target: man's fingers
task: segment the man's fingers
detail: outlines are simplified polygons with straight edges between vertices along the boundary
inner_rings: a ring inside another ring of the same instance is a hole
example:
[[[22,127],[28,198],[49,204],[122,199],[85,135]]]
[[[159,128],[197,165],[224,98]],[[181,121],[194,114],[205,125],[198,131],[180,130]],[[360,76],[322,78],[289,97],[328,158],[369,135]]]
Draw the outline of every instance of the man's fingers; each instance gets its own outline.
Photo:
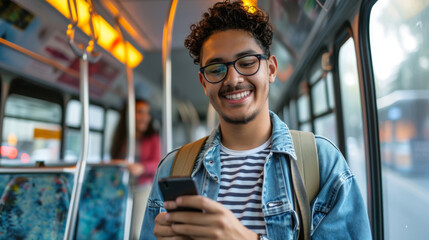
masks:
[[[177,233],[173,231],[172,227],[172,223],[166,219],[166,212],[165,212],[158,214],[158,215],[155,219],[155,225],[153,233],[154,233],[158,240],[189,240],[190,238],[186,236],[181,236]]]
[[[177,206],[176,202],[174,201],[165,201],[164,203],[164,207],[168,210],[172,210],[176,208]]]
[[[196,212],[184,211],[179,211],[175,212],[169,213],[166,217],[170,223],[181,223],[195,225],[211,225],[216,219],[216,215],[214,214]]]
[[[182,196],[177,198],[175,203],[179,206],[184,207],[190,207],[200,209],[204,211],[202,212],[209,213],[218,213],[223,211],[223,206],[219,203],[208,198],[199,195],[195,196],[191,196]]]
[[[164,237],[173,237],[177,235],[173,230],[171,226],[161,225],[155,225],[153,233],[157,238]]]
[[[177,233],[177,234],[181,234],[189,236],[193,239],[195,238],[202,237],[206,239],[216,239],[220,232],[218,232],[216,228],[205,226],[192,225],[184,224],[173,224],[172,227],[173,231]]]
[[[155,225],[159,224],[162,225],[170,225],[172,224],[168,222],[165,216],[166,216],[167,212],[162,212],[158,214],[155,219]]]

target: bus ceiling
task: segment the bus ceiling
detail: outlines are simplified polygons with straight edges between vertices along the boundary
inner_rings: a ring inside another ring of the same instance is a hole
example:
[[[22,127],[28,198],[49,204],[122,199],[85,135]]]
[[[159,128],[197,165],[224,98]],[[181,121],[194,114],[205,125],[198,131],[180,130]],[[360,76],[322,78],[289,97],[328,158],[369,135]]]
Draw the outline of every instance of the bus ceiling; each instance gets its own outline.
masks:
[[[134,78],[136,89],[136,96],[151,99],[158,99],[154,104],[154,109],[163,108],[157,96],[162,95],[162,72],[161,57],[163,28],[167,17],[171,1],[137,1],[93,0],[97,23],[104,31],[99,31],[98,42],[96,48],[105,53],[99,62],[90,65],[90,96],[104,102],[110,102],[116,106],[126,98],[126,72],[123,66],[123,56],[117,52],[124,52],[124,44],[117,44],[119,38],[118,27],[128,43],[128,56],[137,51],[139,62],[130,64],[134,69]],[[300,68],[310,61],[324,43],[324,37],[328,32],[337,31],[340,26],[332,26],[329,22],[334,18],[338,23],[338,18],[350,18],[361,1],[298,1],[258,0],[257,5],[269,13],[275,34],[272,51],[278,58],[280,64],[277,85],[283,91],[272,91],[272,105],[275,109],[280,103],[280,94],[292,84],[296,84],[302,73]],[[6,0],[1,11],[0,34],[4,39],[43,56],[53,59],[58,63],[75,71],[79,68],[79,60],[73,53],[67,43],[66,30],[71,18],[67,6],[67,1],[47,0],[26,1],[22,0]],[[208,102],[197,79],[197,67],[192,62],[183,44],[185,38],[190,31],[188,27],[199,19],[204,10],[213,5],[217,0],[190,0],[178,2],[171,41],[172,57],[172,80],[173,97],[192,103],[201,117],[206,115]],[[78,78],[50,66],[38,63],[27,57],[14,54],[11,60],[10,49],[0,52],[0,61],[20,71],[30,71],[44,81],[60,83],[76,94],[78,87]],[[90,40],[89,20],[80,20],[75,16],[78,28],[75,38],[77,42],[86,42]],[[86,0],[73,0],[78,5],[80,18],[88,17]],[[112,39],[104,35],[104,32],[113,33]],[[122,96],[122,99],[112,98],[113,95]],[[19,18],[14,18],[12,13],[18,14]],[[36,40],[28,41],[37,36]]]

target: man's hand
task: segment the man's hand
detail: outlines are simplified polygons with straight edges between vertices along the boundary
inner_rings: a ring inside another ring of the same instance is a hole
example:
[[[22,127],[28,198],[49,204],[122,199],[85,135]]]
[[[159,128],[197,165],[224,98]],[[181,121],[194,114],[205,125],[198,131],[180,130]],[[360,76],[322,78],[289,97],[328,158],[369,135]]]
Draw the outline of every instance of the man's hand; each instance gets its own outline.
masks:
[[[167,213],[165,212],[161,212],[163,213],[159,213],[155,219],[154,235],[156,236],[158,240],[168,239],[181,240],[189,240],[190,238],[185,236],[181,236],[176,233],[172,230],[172,222],[167,221],[166,217],[165,217]]]
[[[182,236],[186,236],[192,239],[220,239],[224,240],[229,239],[257,239],[257,234],[243,226],[230,210],[226,209],[223,205],[203,196],[183,196],[176,199],[176,201],[169,201],[164,203],[166,209],[174,209],[179,206],[186,207],[191,207],[203,210],[203,213],[195,212],[171,212],[166,214],[158,215],[155,221],[158,222],[155,227],[159,227],[154,231],[159,232],[164,231],[171,236],[175,234]]]

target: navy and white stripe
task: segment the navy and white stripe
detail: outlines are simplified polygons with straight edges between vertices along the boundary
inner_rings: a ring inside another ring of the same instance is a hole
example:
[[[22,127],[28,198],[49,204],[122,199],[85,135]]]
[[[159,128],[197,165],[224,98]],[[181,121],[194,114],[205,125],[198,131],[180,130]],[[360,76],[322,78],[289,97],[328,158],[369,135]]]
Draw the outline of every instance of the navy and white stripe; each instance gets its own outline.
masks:
[[[257,233],[266,234],[265,222],[263,217],[261,200],[263,180],[263,171],[266,157],[269,153],[271,146],[271,138],[266,143],[254,149],[245,151],[237,151],[231,150],[221,145],[221,175],[220,188],[217,200],[234,213],[234,214],[241,222],[245,226],[249,229]]]

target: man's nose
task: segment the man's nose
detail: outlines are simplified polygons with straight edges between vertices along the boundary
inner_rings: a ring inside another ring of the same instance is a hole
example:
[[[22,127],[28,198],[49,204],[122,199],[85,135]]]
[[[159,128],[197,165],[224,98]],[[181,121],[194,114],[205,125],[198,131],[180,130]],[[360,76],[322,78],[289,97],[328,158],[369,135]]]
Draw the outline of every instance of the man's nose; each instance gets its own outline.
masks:
[[[242,75],[237,71],[233,65],[234,64],[229,65],[228,68],[227,76],[225,76],[225,78],[223,82],[224,85],[227,85],[234,86],[243,81],[243,75]]]

